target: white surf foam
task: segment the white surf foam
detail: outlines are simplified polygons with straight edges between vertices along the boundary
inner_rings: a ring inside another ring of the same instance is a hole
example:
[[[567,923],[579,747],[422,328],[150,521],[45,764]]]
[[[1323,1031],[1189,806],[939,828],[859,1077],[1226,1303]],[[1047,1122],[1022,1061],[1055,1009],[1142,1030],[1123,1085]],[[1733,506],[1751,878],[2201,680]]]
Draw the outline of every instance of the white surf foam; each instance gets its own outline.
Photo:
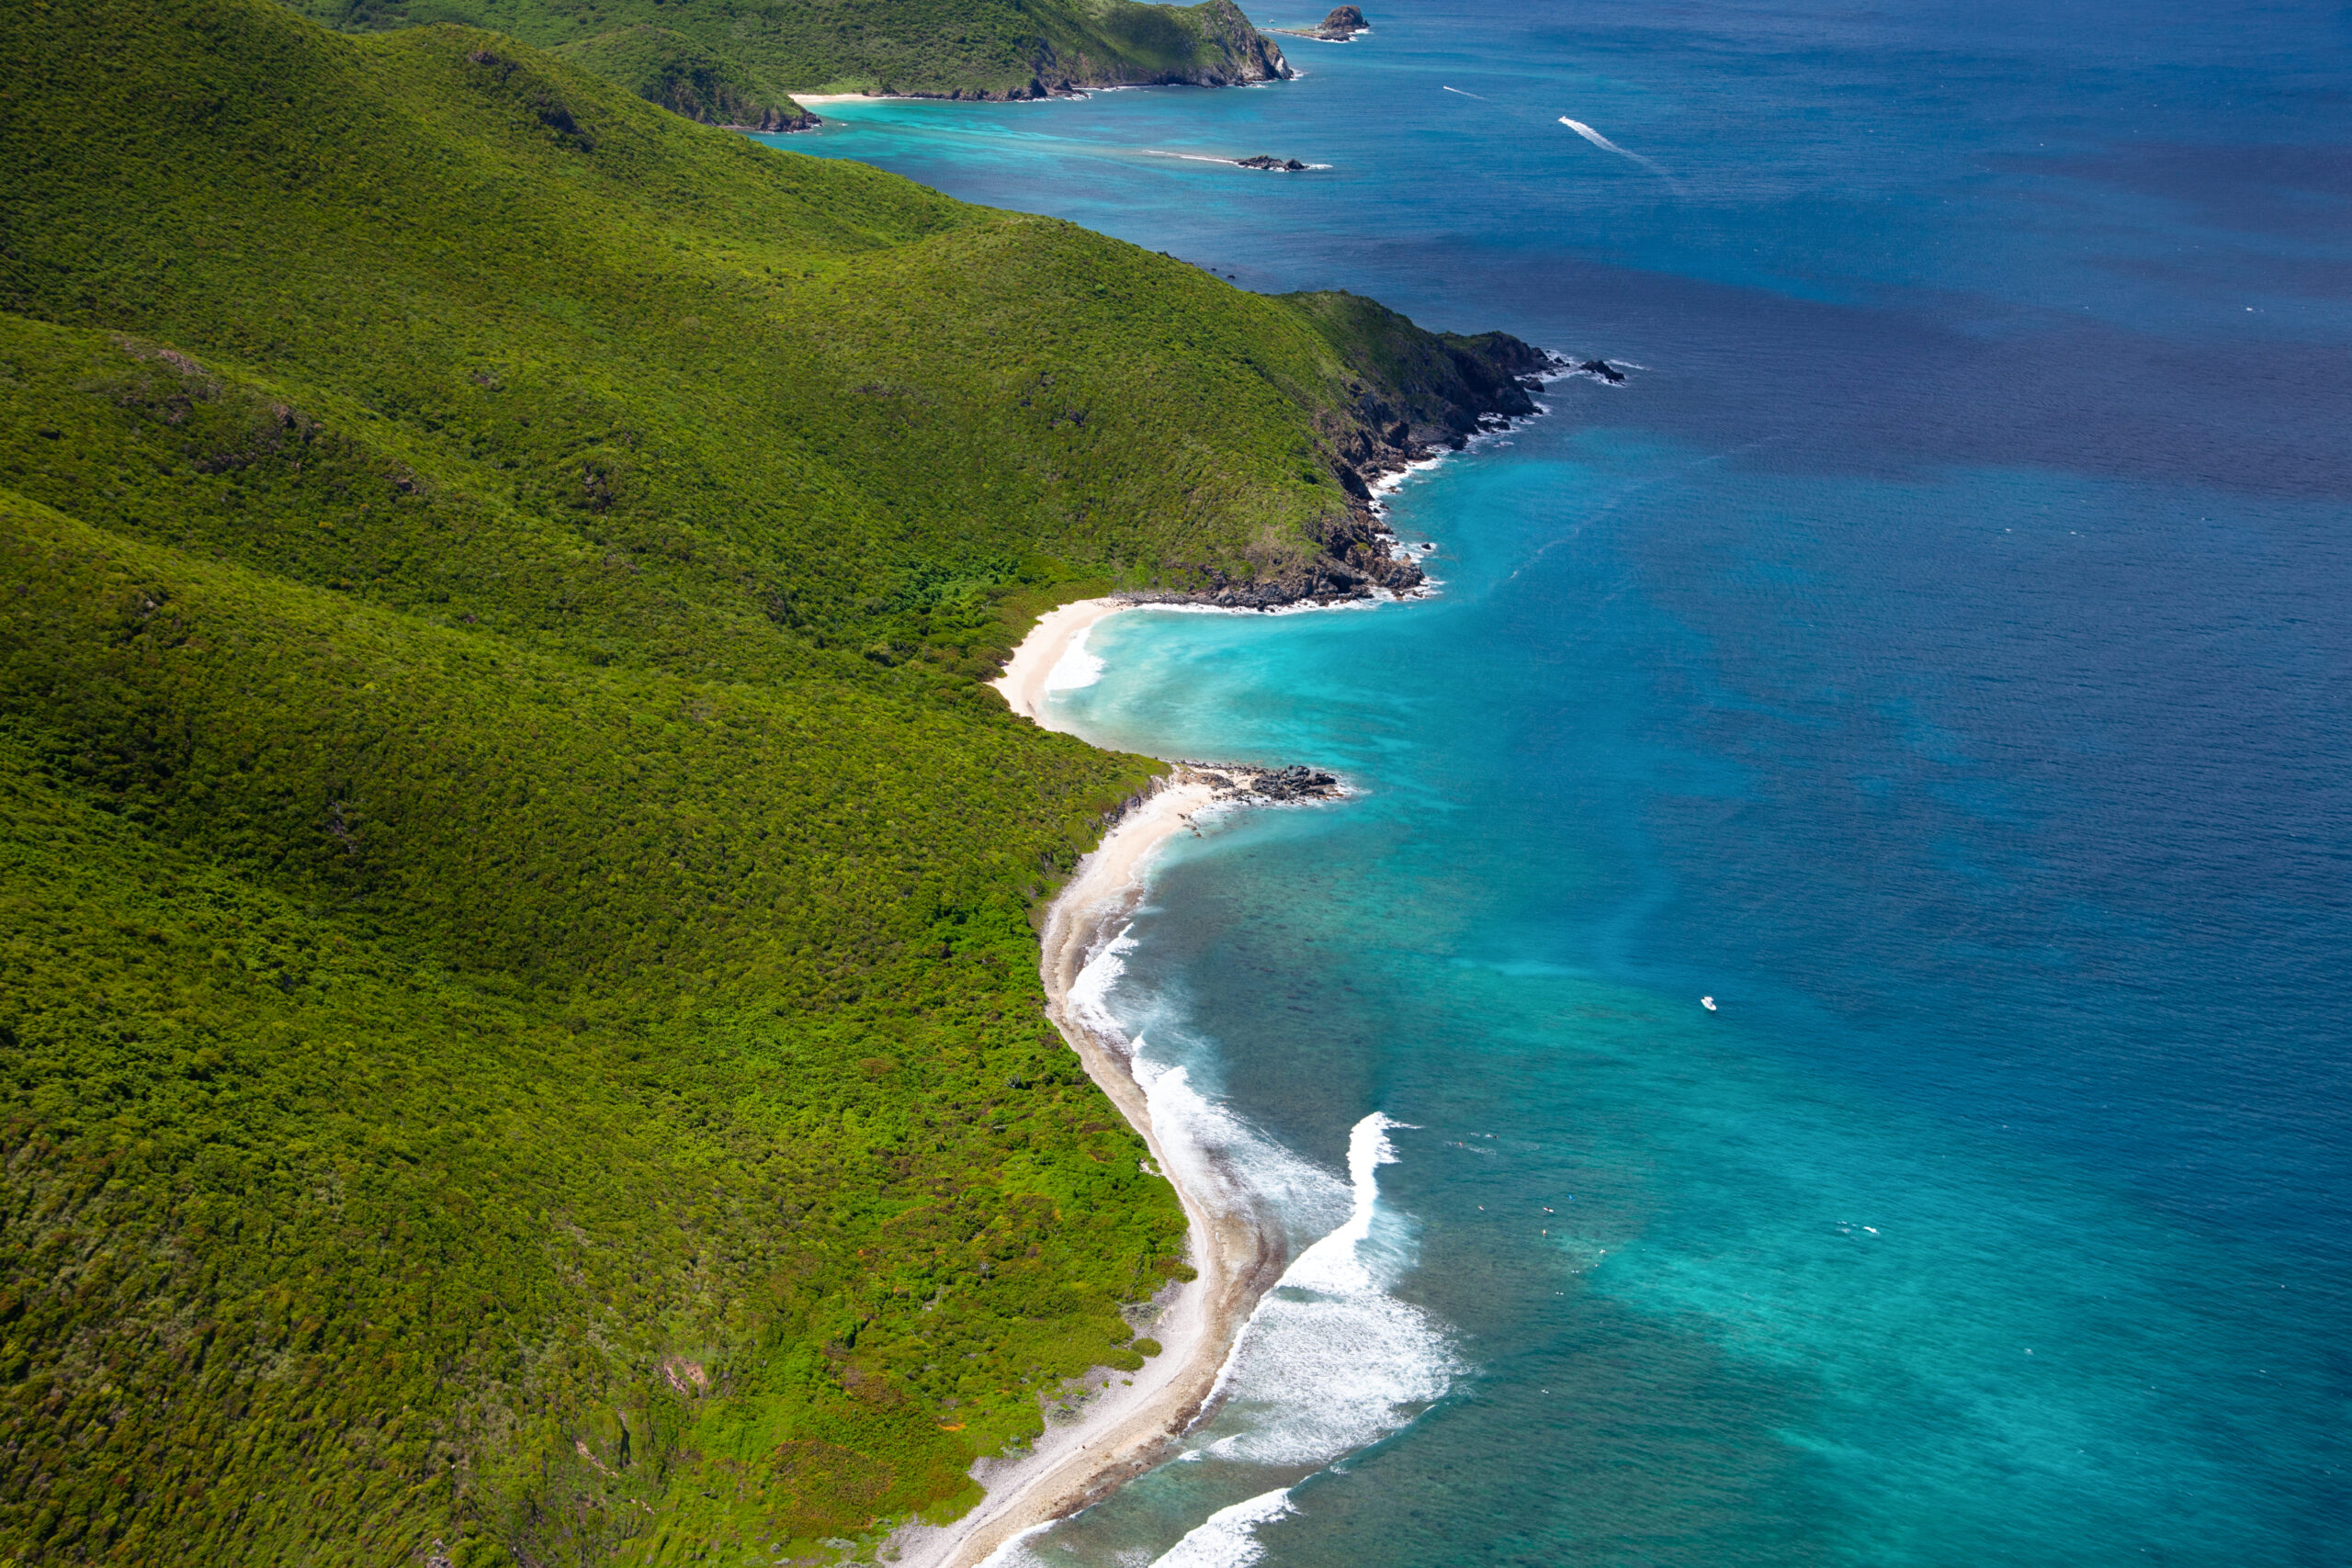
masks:
[[[1442,90],[1460,96],[1468,96],[1480,101],[1487,101],[1482,96],[1469,93],[1464,90],[1453,88],[1449,85],[1443,86]]]
[[[1105,670],[1104,662],[1088,650],[1087,644],[1091,626],[1080,629],[1071,639],[1046,679],[1044,689],[1049,692],[1074,690],[1091,685],[1100,680]]]
[[[1125,973],[1124,955],[1136,946],[1130,923],[1088,959],[1071,985],[1067,1004],[1072,1016],[1087,1032],[1114,1048],[1132,1052],[1132,1044],[1107,1004],[1110,991]]]
[[[1048,1530],[1058,1521],[1050,1519],[1024,1529],[1009,1537],[979,1562],[977,1568],[1045,1568],[1044,1561],[1030,1547],[1030,1542]]]
[[[1282,1280],[1283,1285],[1333,1293],[1354,1293],[1375,1288],[1371,1272],[1357,1252],[1369,1236],[1378,1195],[1377,1166],[1397,1162],[1394,1145],[1385,1136],[1388,1127],[1398,1125],[1380,1112],[1364,1116],[1351,1131],[1348,1161],[1352,1204],[1349,1218],[1316,1243],[1293,1263]]]
[[[1151,1568],[1248,1568],[1264,1557],[1264,1548],[1254,1537],[1257,1527],[1294,1513],[1287,1488],[1259,1495],[1216,1511],[1152,1562]]]
[[[1252,1463],[1327,1464],[1401,1427],[1442,1394],[1464,1368],[1442,1325],[1388,1292],[1409,1261],[1401,1245],[1379,1239],[1377,1167],[1397,1157],[1386,1132],[1400,1125],[1376,1111],[1356,1123],[1350,1139],[1350,1209],[1346,1218],[1298,1258],[1254,1313],[1219,1380],[1230,1404],[1220,1424],[1238,1428],[1210,1445],[1210,1453]]]
[[[1587,124],[1563,115],[1558,120],[1592,144],[1629,160],[1668,181],[1673,177],[1653,160],[1623,148]]]
[[[1148,1042],[1139,1035],[1134,1043],[1134,1070],[1145,1091],[1152,1122],[1166,1157],[1190,1190],[1221,1196],[1221,1204],[1246,1203],[1264,1213],[1276,1223],[1318,1229],[1342,1210],[1346,1192],[1325,1170],[1275,1143],[1226,1106],[1202,1093],[1186,1066],[1150,1061]]]
[[[1315,1235],[1256,1309],[1219,1372],[1216,1388],[1226,1405],[1208,1430],[1222,1434],[1193,1452],[1199,1457],[1308,1469],[1329,1465],[1398,1429],[1440,1398],[1465,1369],[1444,1325],[1390,1292],[1413,1261],[1405,1224],[1381,1208],[1378,1168],[1399,1158],[1388,1133],[1407,1125],[1374,1111],[1350,1130],[1346,1181],[1284,1147],[1200,1088],[1190,1066],[1152,1051],[1145,1028],[1181,1028],[1181,1015],[1136,1019],[1131,1037],[1111,1009],[1134,942],[1130,927],[1091,957],[1070,989],[1070,1010],[1099,1037],[1128,1052],[1170,1174],[1214,1205],[1247,1204],[1291,1236]],[[1262,1554],[1252,1531],[1290,1509],[1286,1492],[1265,1494],[1216,1513],[1159,1558],[1154,1568],[1246,1568]]]

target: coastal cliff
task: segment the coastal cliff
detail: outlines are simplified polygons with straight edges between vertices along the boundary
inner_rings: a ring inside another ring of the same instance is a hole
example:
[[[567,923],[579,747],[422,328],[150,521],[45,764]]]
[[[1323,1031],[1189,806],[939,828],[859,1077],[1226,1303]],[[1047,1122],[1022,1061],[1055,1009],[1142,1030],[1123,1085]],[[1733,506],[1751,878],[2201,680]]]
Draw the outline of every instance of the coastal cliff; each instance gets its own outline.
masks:
[[[1289,78],[1295,73],[1276,45],[1252,26],[1233,0],[1210,0],[1188,8],[1113,4],[1093,14],[1091,25],[1040,31],[1030,82],[999,96],[1029,98],[1119,85],[1231,86]],[[1083,8],[1071,6],[1068,15],[1084,17]]]
[[[690,118],[776,129],[711,107],[711,77],[724,77],[734,101],[784,113],[794,91],[1005,101],[1039,98],[1099,87],[1162,85],[1224,86],[1285,79],[1294,73],[1279,49],[1229,0],[1175,6],[1115,0],[741,0],[722,7],[637,0],[284,0],[294,9],[338,30],[377,32],[455,21],[492,28],[538,47],[571,52],[585,67]],[[648,71],[648,29],[694,50],[700,61],[690,73]]]
[[[1278,296],[1276,302],[1300,314],[1335,352],[1348,373],[1344,398],[1316,415],[1322,459],[1340,492],[1312,525],[1313,549],[1284,541],[1251,553],[1246,575],[1208,568],[1184,591],[1165,595],[1235,608],[1272,609],[1302,603],[1329,604],[1388,592],[1408,594],[1426,581],[1422,567],[1404,554],[1374,505],[1374,483],[1444,450],[1461,450],[1476,433],[1497,431],[1540,412],[1533,396],[1545,379],[1571,368],[1569,361],[1499,331],[1473,335],[1430,333],[1377,302],[1340,290]]]

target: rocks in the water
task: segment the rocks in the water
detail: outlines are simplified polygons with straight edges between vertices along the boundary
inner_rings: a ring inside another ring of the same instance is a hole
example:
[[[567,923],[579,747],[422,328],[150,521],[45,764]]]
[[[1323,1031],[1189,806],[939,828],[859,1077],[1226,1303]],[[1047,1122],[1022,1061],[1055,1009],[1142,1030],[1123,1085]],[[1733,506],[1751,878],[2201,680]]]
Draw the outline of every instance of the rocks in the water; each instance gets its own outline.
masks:
[[[1199,780],[1211,785],[1219,799],[1257,799],[1282,802],[1341,798],[1347,792],[1335,774],[1299,765],[1272,769],[1234,764],[1190,762],[1182,765]]]
[[[1353,5],[1344,5],[1332,9],[1320,24],[1311,28],[1302,29],[1269,29],[1287,32],[1294,36],[1307,38],[1324,41],[1349,41],[1355,34],[1368,29],[1368,24],[1362,11]]]
[[[1594,358],[1582,362],[1577,368],[1586,373],[1593,375],[1610,383],[1615,384],[1623,383],[1626,379],[1625,375],[1602,359]]]
[[[1303,172],[1308,166],[1297,159],[1280,159],[1261,154],[1232,161],[1238,166],[1250,169],[1283,172]]]

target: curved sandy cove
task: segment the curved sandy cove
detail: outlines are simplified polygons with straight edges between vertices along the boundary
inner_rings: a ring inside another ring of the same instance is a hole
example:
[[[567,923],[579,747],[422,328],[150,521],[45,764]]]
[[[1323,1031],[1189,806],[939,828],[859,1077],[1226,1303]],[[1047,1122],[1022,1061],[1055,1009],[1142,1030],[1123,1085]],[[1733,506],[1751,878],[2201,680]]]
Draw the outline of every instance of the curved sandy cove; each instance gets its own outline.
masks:
[[[1047,728],[1060,728],[1046,723],[1044,703],[1050,677],[1076,641],[1101,619],[1134,606],[1131,601],[1106,597],[1077,601],[1053,609],[1040,618],[1008,660],[1003,673],[990,683],[1004,698],[1014,713]],[[1124,820],[1114,832],[1124,832],[1129,824]]]
[[[1031,1531],[1091,1505],[1173,1453],[1177,1439],[1204,1416],[1230,1348],[1282,1264],[1272,1244],[1248,1213],[1223,1206],[1182,1175],[1192,1162],[1170,1159],[1155,1131],[1148,1100],[1120,1042],[1099,1038],[1072,1010],[1071,996],[1082,969],[1121,931],[1142,897],[1150,858],[1169,838],[1189,829],[1190,815],[1215,798],[1214,786],[1179,764],[1084,857],[1049,909],[1040,942],[1048,1014],[1099,1085],[1148,1145],[1157,1168],[1169,1175],[1190,1222],[1190,1253],[1198,1279],[1172,1289],[1151,1332],[1164,1348],[1125,1383],[1114,1375],[1072,1422],[1048,1426],[1026,1454],[978,1461],[972,1472],[988,1495],[969,1514],[947,1527],[910,1526],[895,1535],[882,1555],[906,1568],[975,1568]],[[1018,714],[1040,721],[1046,679],[1084,629],[1128,604],[1102,598],[1062,606],[1040,619],[994,683]]]

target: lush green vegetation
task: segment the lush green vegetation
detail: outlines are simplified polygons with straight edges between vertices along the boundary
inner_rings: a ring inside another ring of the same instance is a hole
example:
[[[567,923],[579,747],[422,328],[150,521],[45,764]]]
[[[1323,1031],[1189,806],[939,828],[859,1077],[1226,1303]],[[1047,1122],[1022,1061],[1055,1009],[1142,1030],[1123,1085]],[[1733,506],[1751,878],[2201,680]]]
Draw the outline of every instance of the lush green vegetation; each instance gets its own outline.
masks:
[[[814,118],[786,95],[763,90],[741,64],[675,32],[647,23],[602,33],[559,48],[555,51],[598,76],[687,118],[706,123],[766,131],[802,130],[814,123]]]
[[[287,0],[313,19],[346,30],[373,31],[446,22],[490,28],[543,48],[581,49],[593,70],[609,54],[644,55],[646,43],[618,36],[637,28],[659,28],[685,40],[763,106],[784,107],[791,91],[868,91],[996,97],[1032,96],[1073,85],[1168,82],[1219,85],[1286,75],[1280,51],[1256,30],[1232,0],[1182,6],[1122,0]],[[642,65],[632,64],[611,78],[641,92]]]
[[[341,37],[264,0],[35,0],[0,20],[0,1561],[371,1562],[653,1562],[860,1536],[893,1517],[969,1502],[968,1460],[1037,1428],[1037,1395],[1091,1364],[1136,1361],[1120,1310],[1181,1268],[1181,1217],[1125,1128],[1042,1021],[1031,920],[1039,900],[1152,767],[1015,723],[978,682],[1037,607],[1090,588],[1264,580],[1316,558],[1351,518],[1338,468],[1369,403],[1406,397],[1363,368],[1405,351],[1464,354],[1360,301],[1267,299],[1066,224],[966,207],[868,168],[782,154],[666,114],[550,56],[461,28]]]

